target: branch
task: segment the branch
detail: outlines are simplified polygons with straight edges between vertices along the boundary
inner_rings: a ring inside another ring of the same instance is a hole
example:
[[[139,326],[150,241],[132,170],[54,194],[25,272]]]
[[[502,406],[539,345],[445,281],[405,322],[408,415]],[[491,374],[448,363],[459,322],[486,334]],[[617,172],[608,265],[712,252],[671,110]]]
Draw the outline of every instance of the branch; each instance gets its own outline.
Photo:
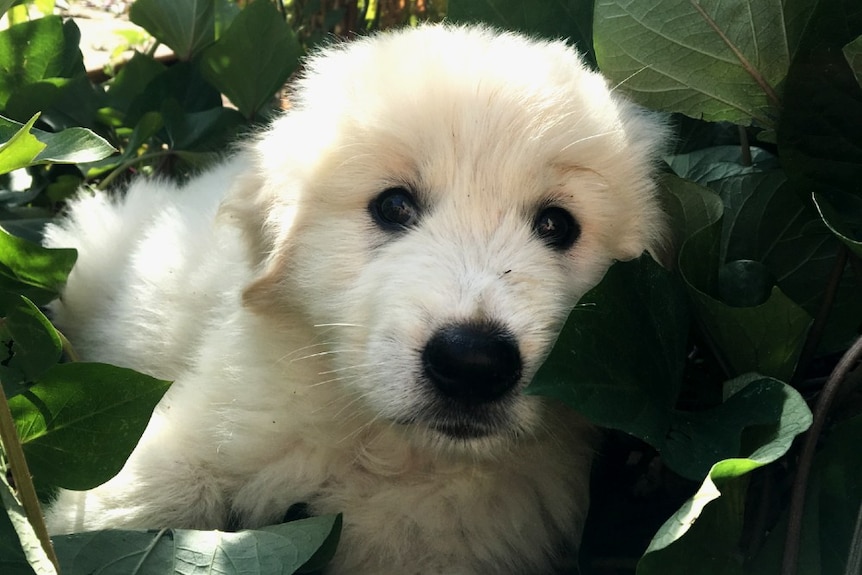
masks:
[[[848,373],[862,357],[862,336],[859,336],[842,357],[828,379],[816,403],[811,427],[806,433],[802,451],[792,489],[788,524],[782,564],[781,575],[797,575],[799,546],[801,540],[802,518],[808,481],[818,441],[824,427],[828,413]]]
[[[0,440],[6,453],[19,498],[28,520],[32,526],[47,556],[59,573],[59,564],[51,542],[28,467],[5,393],[0,387]]]

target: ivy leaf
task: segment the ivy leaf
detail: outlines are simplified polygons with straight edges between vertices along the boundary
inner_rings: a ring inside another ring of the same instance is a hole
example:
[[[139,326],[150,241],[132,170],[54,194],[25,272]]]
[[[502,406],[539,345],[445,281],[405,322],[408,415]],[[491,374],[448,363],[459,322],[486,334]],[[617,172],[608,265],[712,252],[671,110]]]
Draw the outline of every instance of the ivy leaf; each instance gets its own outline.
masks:
[[[140,438],[150,418],[152,411],[170,384],[124,368],[94,363],[69,363],[51,366],[25,393],[10,398],[9,403],[31,471],[37,483],[77,490],[90,489],[106,481],[119,471]]]
[[[214,0],[193,0],[178,2],[174,0],[138,0],[130,7],[129,20],[143,28],[158,40],[171,48],[180,60],[189,61],[204,48],[215,40],[214,23]]]
[[[270,2],[254,2],[241,11],[233,20],[230,26],[218,40],[203,53],[201,64],[203,73],[209,82],[230,99],[247,119],[253,119],[283,85],[298,65],[301,47],[295,34]]]
[[[0,32],[0,109],[2,109],[11,95],[18,90],[29,84],[48,78],[61,76],[67,66],[68,51],[62,20],[59,16],[50,16],[18,23]]]

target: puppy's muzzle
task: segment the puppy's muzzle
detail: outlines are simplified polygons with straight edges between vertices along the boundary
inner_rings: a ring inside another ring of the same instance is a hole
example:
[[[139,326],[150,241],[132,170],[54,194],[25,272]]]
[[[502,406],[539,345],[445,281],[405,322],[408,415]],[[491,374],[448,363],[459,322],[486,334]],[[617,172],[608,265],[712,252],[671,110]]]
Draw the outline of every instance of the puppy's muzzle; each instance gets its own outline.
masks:
[[[470,406],[493,402],[503,397],[514,388],[521,377],[522,361],[517,342],[508,330],[492,323],[459,323],[440,328],[427,342],[422,355],[424,373],[437,392],[451,401]]]

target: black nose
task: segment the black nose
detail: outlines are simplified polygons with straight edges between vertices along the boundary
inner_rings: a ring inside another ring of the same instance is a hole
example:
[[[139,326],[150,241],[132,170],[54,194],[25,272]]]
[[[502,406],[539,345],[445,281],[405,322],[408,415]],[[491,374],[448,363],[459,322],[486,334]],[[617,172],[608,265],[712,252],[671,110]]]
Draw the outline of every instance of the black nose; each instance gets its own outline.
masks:
[[[492,324],[454,324],[438,330],[426,344],[422,357],[425,374],[440,393],[449,398],[466,403],[482,403],[496,400],[513,388],[520,378],[522,363],[516,340],[508,331]]]

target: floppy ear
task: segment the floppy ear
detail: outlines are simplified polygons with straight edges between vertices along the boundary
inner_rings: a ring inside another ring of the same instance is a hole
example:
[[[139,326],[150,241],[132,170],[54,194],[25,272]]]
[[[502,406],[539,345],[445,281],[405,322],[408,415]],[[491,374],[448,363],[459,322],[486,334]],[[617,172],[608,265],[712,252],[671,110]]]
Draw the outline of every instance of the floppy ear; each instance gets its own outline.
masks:
[[[262,169],[256,165],[254,154],[246,152],[249,165],[254,167],[238,178],[229,194],[220,207],[219,218],[240,230],[247,245],[251,265],[256,277],[243,291],[243,303],[254,310],[271,315],[275,311],[290,305],[285,296],[286,291],[284,283],[289,276],[289,262],[292,243],[290,239],[296,207],[296,195],[286,191],[277,192],[262,174]],[[278,305],[273,305],[273,301],[278,301]]]

